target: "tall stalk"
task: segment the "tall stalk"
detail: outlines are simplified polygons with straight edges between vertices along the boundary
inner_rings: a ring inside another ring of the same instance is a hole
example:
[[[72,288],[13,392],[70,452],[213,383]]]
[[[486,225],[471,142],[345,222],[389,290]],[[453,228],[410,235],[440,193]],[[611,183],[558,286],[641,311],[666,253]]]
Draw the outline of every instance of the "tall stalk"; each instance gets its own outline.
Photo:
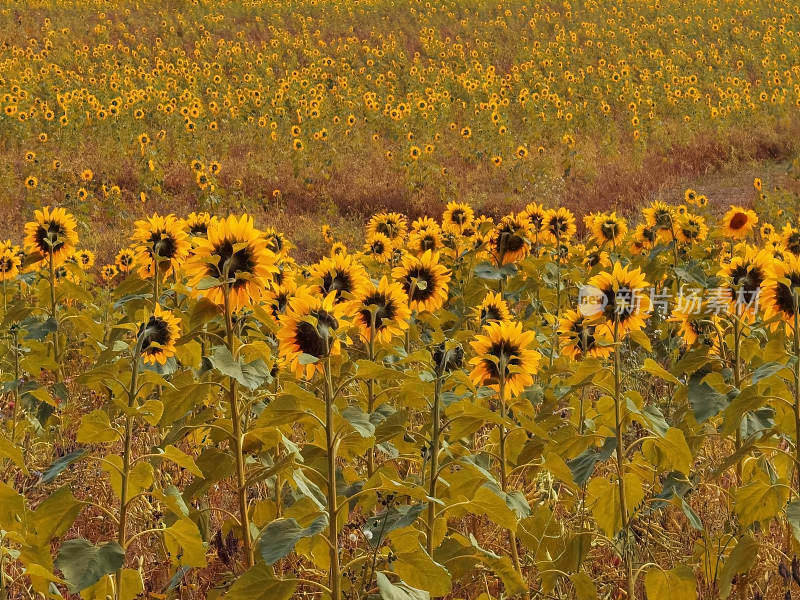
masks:
[[[55,290],[55,275],[54,254],[51,248],[48,255],[49,257],[49,277],[50,299],[50,315],[56,325],[53,334],[53,350],[54,360],[57,365],[55,373],[56,381],[61,382],[61,370],[59,346],[59,336],[57,316],[57,306]]]
[[[249,523],[248,506],[243,446],[244,440],[242,430],[242,418],[238,398],[237,382],[234,377],[230,377],[228,390],[231,416],[237,479],[237,494],[240,514],[239,518],[242,530],[242,539],[245,550],[245,558],[248,569],[254,565],[254,555]],[[234,362],[238,359],[229,300],[230,289],[227,280],[223,287],[224,306],[227,346]]]
[[[375,346],[374,346],[376,330],[376,313],[374,309],[370,311],[370,337],[368,343],[368,360],[372,363],[375,359]],[[374,410],[375,394],[374,390],[375,380],[371,376],[367,381],[367,413],[371,416]],[[369,479],[374,474],[375,468],[375,449],[373,444],[368,450],[367,463],[367,475]]]
[[[795,428],[795,464],[794,469],[797,475],[795,483],[797,495],[800,497],[800,295],[795,288],[793,291],[794,310],[793,346],[794,356],[794,406]]]
[[[499,401],[500,407],[499,442],[500,476],[501,490],[506,494],[508,489],[508,473],[506,451],[506,443],[508,432],[506,425],[507,414],[506,397],[506,369],[507,365],[505,356],[500,358],[498,367],[499,375]],[[522,579],[523,577],[520,560],[517,547],[517,542],[515,533],[509,529],[509,542],[512,560],[515,569],[519,574]]]
[[[435,503],[439,464],[438,459],[441,432],[440,413],[440,403],[441,375],[436,376],[434,388],[434,395],[431,413],[432,426],[431,445],[430,475],[429,488],[429,499],[427,510],[427,533],[426,548],[429,555],[433,555],[434,529],[436,505]]]
[[[126,547],[128,510],[129,500],[128,495],[131,464],[133,417],[128,410],[125,415],[125,429],[123,447],[121,478],[118,542],[124,553]],[[132,368],[130,384],[128,391],[128,408],[130,409],[134,406],[138,391],[138,383],[139,365],[143,343],[147,335],[146,326],[139,335],[132,358]],[[123,598],[122,577],[124,562],[116,574],[116,593],[118,600]]]
[[[338,505],[336,483],[336,451],[337,445],[334,418],[334,396],[330,360],[330,356],[326,355],[324,366],[324,395],[326,415],[325,420],[326,443],[327,449],[327,496],[328,518],[328,540],[330,555],[329,585],[332,600],[342,600],[337,521]]]
[[[633,561],[632,550],[629,546],[629,523],[627,509],[626,489],[624,476],[625,472],[625,450],[623,444],[621,406],[622,395],[619,326],[618,320],[615,318],[614,329],[614,394],[615,416],[616,448],[618,479],[618,486],[623,538],[623,556],[626,570],[627,590],[627,597],[631,599],[635,598],[634,593],[635,588],[633,574]]]

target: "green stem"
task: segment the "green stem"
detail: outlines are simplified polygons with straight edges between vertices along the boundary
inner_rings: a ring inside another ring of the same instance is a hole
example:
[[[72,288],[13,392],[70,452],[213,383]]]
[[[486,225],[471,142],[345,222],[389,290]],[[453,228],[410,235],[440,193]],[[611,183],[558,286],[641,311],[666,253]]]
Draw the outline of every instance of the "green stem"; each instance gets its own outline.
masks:
[[[427,553],[432,556],[434,545],[434,536],[435,514],[436,505],[433,499],[436,498],[436,485],[438,477],[438,457],[440,441],[440,399],[441,377],[437,376],[435,383],[433,404],[431,414],[432,426],[430,472],[429,493],[430,498],[427,509]]]
[[[622,395],[619,329],[619,323],[615,319],[614,328],[614,393],[615,415],[616,451],[618,478],[618,485],[622,531],[624,537],[623,552],[626,571],[627,587],[627,597],[631,599],[635,598],[634,594],[633,561],[632,550],[629,546],[629,526],[625,482],[624,476],[625,472],[625,458],[626,454],[624,450],[622,430],[621,399]]]
[[[500,361],[498,368],[499,372],[499,400],[501,415],[501,422],[499,425],[499,448],[501,489],[505,494],[508,489],[507,461],[506,452],[506,443],[508,432],[506,425],[507,414],[506,397],[506,362],[504,356]],[[510,550],[512,559],[515,570],[519,573],[520,577],[524,579],[517,547],[516,534],[512,531],[508,529]]]
[[[237,494],[240,514],[239,518],[241,525],[246,564],[248,568],[254,566],[254,556],[249,523],[248,507],[243,446],[244,440],[242,429],[242,420],[238,398],[236,378],[229,377],[229,401],[231,416],[237,479]],[[237,358],[237,354],[229,298],[229,288],[226,283],[223,293],[226,331],[227,347],[235,362]]]
[[[327,456],[327,498],[329,523],[328,528],[328,538],[330,549],[330,561],[329,584],[332,600],[342,600],[337,519],[338,510],[337,505],[336,472],[336,451],[334,415],[334,395],[330,361],[330,357],[326,356],[324,364],[324,373],[325,379],[324,396],[326,408],[325,430],[326,434]]]
[[[55,330],[53,332],[53,344],[54,360],[57,365],[55,373],[57,383],[61,380],[61,367],[60,363],[59,338],[57,315],[57,307],[55,289],[55,273],[54,256],[52,250],[49,253],[49,275],[50,297],[50,316],[56,324]]]

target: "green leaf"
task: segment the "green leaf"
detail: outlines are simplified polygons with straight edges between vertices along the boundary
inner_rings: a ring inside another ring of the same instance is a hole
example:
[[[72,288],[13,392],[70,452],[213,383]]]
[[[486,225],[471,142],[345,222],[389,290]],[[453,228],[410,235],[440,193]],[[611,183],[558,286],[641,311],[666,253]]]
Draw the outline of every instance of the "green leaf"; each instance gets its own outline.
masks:
[[[68,486],[63,486],[39,504],[33,512],[29,522],[31,530],[35,533],[36,540],[40,543],[49,545],[52,539],[61,536],[69,530],[83,506],[74,496]]]
[[[370,421],[370,416],[357,406],[353,405],[347,407],[341,411],[341,415],[353,428],[361,437],[366,438],[372,437],[375,431],[375,427]]]
[[[685,474],[689,473],[693,461],[693,457],[682,431],[676,428],[669,428],[663,438],[645,440],[642,445],[642,452],[645,458],[653,465],[663,471],[678,471]]]
[[[203,473],[197,465],[192,457],[172,445],[168,445],[160,456],[177,464],[187,470],[194,475],[198,477],[203,477]]]
[[[254,390],[260,386],[266,380],[270,373],[270,368],[263,360],[259,359],[246,364],[239,361],[235,360],[226,346],[216,346],[209,359],[215,369],[227,376],[233,378],[243,386],[250,390]]]
[[[41,483],[48,483],[52,481],[66,469],[72,463],[80,459],[87,454],[88,450],[83,447],[57,459],[43,474],[41,478]]]
[[[450,574],[443,566],[435,562],[422,547],[418,546],[414,551],[398,553],[396,562],[393,563],[393,571],[408,585],[424,589],[434,597],[446,596],[450,591],[452,587]]]
[[[293,597],[296,587],[296,583],[275,578],[272,568],[261,565],[256,565],[239,577],[224,597],[227,600],[289,600]]]
[[[741,538],[734,549],[726,560],[720,576],[720,596],[724,599],[730,595],[732,581],[735,575],[747,571],[755,565],[758,551],[758,545],[751,536],[748,534]]]
[[[672,374],[659,365],[652,358],[646,358],[643,365],[643,368],[646,372],[667,382],[680,385],[680,381]]]
[[[577,600],[597,600],[597,589],[592,579],[584,572],[570,574],[570,579],[575,589],[575,596]]]
[[[701,424],[710,418],[718,414],[728,406],[728,396],[717,391],[702,379],[708,374],[705,370],[701,370],[691,376],[688,385],[688,401],[694,413],[695,419]]]
[[[163,531],[165,545],[176,563],[184,566],[197,567],[206,567],[205,551],[201,534],[196,524],[188,519],[181,519]]]
[[[392,507],[376,515],[368,518],[366,523],[363,528],[365,532],[369,531],[368,537],[372,546],[375,547],[382,543],[390,532],[412,525],[427,505],[424,503],[409,505],[401,505],[396,507]]]
[[[119,440],[119,436],[117,432],[113,427],[106,412],[101,409],[96,409],[82,417],[80,425],[78,429],[76,438],[79,443],[110,443]]]
[[[378,572],[376,576],[380,595],[383,600],[430,600],[430,594],[426,591],[416,589],[402,582],[394,584],[387,578],[385,574]]]
[[[672,600],[676,598],[683,600],[694,600],[697,596],[695,576],[691,568],[683,564],[668,571],[663,571],[658,568],[650,569],[645,576],[645,587],[648,600]]]
[[[323,531],[328,526],[328,518],[325,513],[317,517],[307,528],[302,528],[294,518],[279,519],[271,522],[263,530],[258,541],[257,548],[265,563],[270,566],[290,553],[300,539],[313,536]]]
[[[756,471],[752,480],[747,484],[736,489],[734,493],[734,509],[742,526],[746,527],[754,523],[777,517],[786,503],[789,493],[789,489],[786,480],[778,480],[777,484],[772,484],[766,474]]]
[[[124,559],[124,551],[117,542],[110,542],[97,546],[82,538],[67,540],[62,544],[55,562],[55,567],[61,570],[71,592],[76,593],[95,584],[105,575],[115,572],[122,567]]]
[[[6,458],[10,460],[27,475],[28,471],[24,461],[24,457],[20,448],[3,435],[0,435],[0,458]]]

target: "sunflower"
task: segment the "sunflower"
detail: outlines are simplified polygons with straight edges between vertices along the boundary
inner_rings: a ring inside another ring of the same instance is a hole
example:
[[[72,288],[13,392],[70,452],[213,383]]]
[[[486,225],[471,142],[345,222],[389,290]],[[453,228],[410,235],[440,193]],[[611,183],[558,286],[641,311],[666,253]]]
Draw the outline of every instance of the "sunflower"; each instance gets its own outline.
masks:
[[[76,262],[83,270],[87,270],[91,268],[95,263],[96,258],[94,253],[87,249],[82,249],[74,252],[74,257]]]
[[[465,228],[471,226],[474,220],[474,210],[468,204],[459,202],[451,201],[447,205],[442,217],[442,229],[449,232],[457,234],[461,234]]]
[[[489,292],[478,306],[474,308],[474,314],[481,325],[496,321],[501,322],[513,320],[507,303],[502,297],[500,293]]]
[[[573,213],[565,208],[562,207],[555,210],[551,210],[547,211],[543,225],[543,233],[553,242],[557,242],[567,240],[574,236],[577,230]]]
[[[768,321],[775,317],[779,318],[771,324],[771,329],[775,330],[782,321],[785,325],[788,333],[795,327],[795,319],[800,309],[798,302],[800,295],[800,256],[786,253],[783,261],[776,261],[772,264],[769,276],[763,285],[763,291],[761,295],[761,300],[764,310],[764,318]]]
[[[708,235],[708,228],[703,217],[695,214],[687,213],[680,216],[676,219],[675,232],[677,239],[681,242],[685,243],[700,242],[705,240]]]
[[[58,265],[64,262],[72,253],[78,242],[77,225],[74,217],[62,208],[54,208],[44,207],[40,210],[35,210],[33,221],[26,223],[24,243],[26,250],[30,253],[37,256],[42,261],[52,256],[53,264]]]
[[[341,342],[335,334],[340,324],[334,313],[336,294],[332,292],[323,298],[309,287],[303,285],[289,301],[288,308],[279,320],[280,327],[278,331],[279,353],[282,359],[297,377],[311,379],[317,370],[321,370],[322,366],[319,359],[340,353]]]
[[[183,222],[173,215],[162,216],[154,214],[147,219],[135,221],[135,231],[132,237],[137,263],[140,267],[139,272],[140,277],[148,279],[157,268],[162,275],[167,275],[174,271],[187,257],[189,250],[189,244]]]
[[[100,272],[102,279],[106,282],[110,282],[119,274],[119,270],[114,264],[108,264],[101,267]]]
[[[346,314],[351,315],[354,323],[362,337],[369,343],[374,329],[375,339],[379,343],[384,343],[399,335],[408,328],[408,321],[411,315],[408,298],[401,284],[397,282],[390,283],[386,276],[383,276],[377,285],[371,283],[358,289],[352,300],[346,303]]]
[[[658,236],[655,228],[641,224],[636,227],[633,233],[630,248],[630,252],[636,255],[640,255],[647,251],[651,250],[654,246]]]
[[[226,218],[210,224],[205,238],[197,238],[197,246],[194,258],[187,264],[187,274],[195,296],[203,297],[220,306],[226,304],[226,294],[229,309],[234,312],[260,298],[269,281],[272,274],[277,272],[276,257],[267,247],[267,242],[262,233],[254,227],[252,217],[245,215],[238,217],[231,215]]]
[[[499,389],[502,377],[504,385],[504,400],[509,397],[516,396],[533,383],[533,376],[537,370],[542,356],[531,348],[535,341],[535,333],[531,331],[524,331],[520,322],[491,322],[484,326],[482,332],[470,344],[476,356],[469,361],[473,367],[469,377],[476,386],[489,384],[493,389]]]
[[[284,234],[269,226],[263,233],[264,238],[266,241],[266,248],[277,256],[287,256],[292,247]]]
[[[725,284],[722,288],[724,298],[737,315],[744,314],[751,317],[756,312],[761,287],[769,275],[769,266],[772,262],[770,253],[766,250],[761,250],[747,246],[742,253],[733,256],[716,274],[724,279]]]
[[[584,315],[597,318],[597,323],[604,327],[597,332],[608,338],[613,338],[614,329],[618,326],[620,337],[630,331],[643,329],[651,308],[650,298],[645,290],[649,285],[640,269],[631,269],[616,262],[611,271],[604,271],[592,277],[587,283],[587,287],[581,290],[583,303],[580,308]]]
[[[758,222],[758,217],[754,211],[737,206],[731,206],[724,216],[722,221],[721,228],[723,234],[732,239],[739,240],[744,239]]]
[[[618,217],[616,212],[605,214],[599,214],[595,215],[586,223],[589,229],[593,238],[599,247],[607,243],[611,243],[615,247],[625,236],[628,229],[625,219]]]
[[[400,245],[406,236],[407,230],[407,222],[405,216],[394,212],[389,213],[378,213],[371,218],[367,226],[366,236],[369,240],[374,234],[379,233],[385,235],[393,245]]]
[[[597,324],[592,322],[592,317],[588,317],[578,310],[568,310],[559,321],[558,333],[563,354],[574,360],[580,360],[587,357],[602,358],[609,356],[613,349],[610,345],[602,345],[596,334]]]
[[[674,209],[669,205],[661,201],[655,201],[648,207],[644,209],[642,213],[648,227],[653,229],[659,238],[665,241],[671,240],[675,218]]]
[[[279,317],[286,312],[290,298],[295,294],[297,287],[294,277],[291,273],[286,272],[282,272],[283,276],[280,281],[273,281],[271,287],[263,294],[263,301],[277,324]]]
[[[678,334],[687,348],[693,348],[699,341],[715,349],[719,349],[719,340],[714,322],[718,317],[713,313],[707,303],[701,300],[695,303],[684,301],[672,309],[668,321],[677,324]]]
[[[120,273],[127,273],[132,269],[135,264],[136,258],[135,252],[129,248],[122,248],[117,254],[115,258],[115,264]]]
[[[328,244],[332,244],[334,241],[334,239],[330,225],[324,224],[321,228],[321,234],[324,241]]]
[[[787,223],[780,232],[780,237],[783,247],[794,256],[800,256],[800,230]]]
[[[390,239],[382,233],[375,233],[368,237],[365,243],[363,251],[364,254],[371,256],[379,263],[384,263],[388,262],[392,255],[392,245]]]
[[[419,312],[436,310],[442,306],[448,298],[450,274],[449,270],[439,263],[439,254],[428,250],[419,257],[408,255],[403,256],[401,264],[392,270],[392,277],[400,282],[410,301],[410,307],[414,310]]]
[[[347,247],[344,243],[340,242],[334,242],[331,246],[329,254],[331,257],[345,254],[348,252]]]
[[[0,252],[0,281],[6,281],[15,278],[19,273],[19,268],[21,264],[20,256],[11,248],[3,248]]]
[[[141,353],[143,361],[147,364],[165,364],[166,360],[176,354],[175,344],[180,334],[180,321],[175,315],[157,305],[154,313],[147,322],[140,325],[137,337],[141,344]]]
[[[531,231],[538,242],[538,237],[541,232],[542,231],[547,213],[542,204],[533,202],[528,204],[522,213],[530,221],[531,227]]]
[[[352,255],[345,254],[331,257],[325,257],[311,268],[311,276],[319,281],[315,291],[325,296],[333,292],[337,304],[347,300],[360,289],[369,286],[369,279],[365,269]]]
[[[213,217],[207,212],[191,212],[187,217],[185,221],[186,226],[189,236],[193,238],[198,237],[206,237],[209,226],[213,223],[217,221],[217,217]]]
[[[516,215],[511,214],[504,217],[492,232],[489,242],[491,249],[499,264],[506,264],[515,262],[527,256],[530,250],[529,241],[531,230],[530,220],[521,213]]]
[[[413,230],[409,233],[407,241],[407,247],[410,252],[417,255],[429,250],[436,251],[442,249],[444,245],[438,225],[436,227],[427,229]]]

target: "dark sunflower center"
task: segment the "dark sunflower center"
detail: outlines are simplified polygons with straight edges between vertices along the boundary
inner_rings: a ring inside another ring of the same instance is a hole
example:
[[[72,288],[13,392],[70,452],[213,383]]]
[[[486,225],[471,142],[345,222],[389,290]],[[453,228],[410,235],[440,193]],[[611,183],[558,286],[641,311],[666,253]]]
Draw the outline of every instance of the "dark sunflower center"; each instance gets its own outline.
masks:
[[[334,330],[338,329],[338,321],[334,316],[323,310],[316,310],[309,314],[317,320],[317,327],[306,321],[302,321],[298,323],[295,336],[297,344],[301,352],[319,358],[327,355],[329,348],[329,342]]]
[[[142,325],[139,330],[139,336],[143,336],[142,349],[142,353],[155,353],[160,351],[162,347],[167,345],[170,341],[170,335],[168,325],[162,318],[155,316],[151,316],[146,326]],[[160,346],[153,346],[157,344]]]
[[[153,255],[163,259],[171,259],[175,257],[177,250],[177,243],[174,237],[169,232],[162,230],[157,230],[152,233],[149,239],[150,245],[150,250]]]
[[[61,223],[54,221],[50,221],[42,224],[37,228],[35,236],[37,248],[43,253],[57,252],[65,245],[65,229]]]
[[[452,213],[451,217],[451,221],[455,224],[459,225],[463,225],[467,219],[466,214],[464,210],[459,208],[460,209],[455,209]]]
[[[240,274],[252,274],[255,266],[253,255],[249,247],[240,248],[234,252],[235,241],[225,239],[213,249],[213,254],[219,257],[219,261],[216,265],[212,264],[208,264],[208,271],[210,276],[217,278],[223,279],[227,272],[227,278],[236,280],[231,286],[236,287],[246,284],[248,280],[244,278],[240,279]]]
[[[795,288],[800,294],[800,273],[791,273],[784,276],[791,282],[791,287],[779,282],[776,288],[775,302],[780,311],[788,315],[794,315],[798,309],[795,296]]]
[[[391,321],[396,316],[396,307],[393,301],[384,294],[376,292],[366,297],[362,302],[363,308],[358,312],[364,324],[370,326],[372,317],[371,312],[367,307],[374,306],[375,314],[375,320],[374,325],[376,330],[380,330],[384,325],[384,321]]]
[[[509,367],[514,366],[520,366],[522,362],[519,357],[519,347],[507,340],[501,340],[492,344],[488,351],[489,354],[497,358],[497,362],[486,360],[483,363],[493,379],[498,379],[500,375],[500,368],[501,364],[505,364],[504,375],[507,379],[510,376]]]
[[[326,295],[332,291],[337,291],[337,298],[341,298],[342,293],[348,293],[353,291],[353,282],[350,273],[343,271],[336,270],[336,271],[325,273],[322,279],[322,289],[324,294]]]
[[[603,290],[606,302],[604,312],[607,318],[612,321],[624,322],[637,312],[639,299],[635,290],[622,284],[616,291],[612,289]]]
[[[420,249],[424,251],[427,250],[431,250],[436,249],[437,245],[436,241],[436,237],[430,234],[426,234],[421,238],[420,243]]]
[[[794,255],[800,255],[800,232],[792,232],[788,237],[785,244],[787,249]]]
[[[372,242],[370,247],[372,252],[377,255],[382,255],[385,249],[383,242],[379,240],[376,240]]]
[[[412,301],[423,302],[433,296],[436,290],[436,279],[433,273],[425,267],[415,267],[410,269],[405,279],[404,286],[406,292]]]
[[[207,223],[196,223],[191,225],[189,229],[191,235],[197,237],[205,237],[207,234]]]
[[[503,254],[517,252],[523,248],[525,241],[523,237],[519,235],[513,230],[509,228],[504,228],[500,233],[497,239],[497,246],[496,248],[499,254]]]
[[[732,288],[734,295],[739,294],[743,296],[742,300],[749,300],[759,290],[765,278],[764,274],[760,267],[744,265],[740,265],[731,272]]]
[[[5,273],[10,272],[12,268],[12,261],[10,257],[3,257],[0,261],[0,272]]]
[[[283,240],[280,236],[276,235],[269,235],[267,239],[267,248],[274,253],[278,253],[282,250],[284,245]]]
[[[481,309],[481,320],[485,322],[494,321],[502,321],[502,315],[499,309],[496,305],[489,305]]]
[[[746,214],[741,212],[737,212],[732,218],[730,222],[730,228],[733,230],[737,230],[742,228],[748,223],[748,218]]]
[[[560,217],[555,217],[552,221],[549,226],[550,232],[554,235],[558,237],[564,234],[567,230],[568,224],[565,219]]]
[[[390,238],[393,238],[395,233],[396,227],[395,223],[388,221],[384,221],[378,223],[376,227],[376,231],[385,235]]]
[[[612,220],[607,220],[601,225],[601,229],[603,236],[607,239],[611,239],[615,238],[618,234],[619,229],[619,225],[616,221]]]
[[[597,327],[589,325],[589,326],[583,324],[582,320],[574,323],[572,330],[575,335],[575,344],[582,354],[584,354],[588,351],[593,349],[596,345],[595,331]]]
[[[672,218],[670,213],[666,210],[659,210],[655,216],[655,221],[658,227],[665,228],[669,228],[672,223]]]

